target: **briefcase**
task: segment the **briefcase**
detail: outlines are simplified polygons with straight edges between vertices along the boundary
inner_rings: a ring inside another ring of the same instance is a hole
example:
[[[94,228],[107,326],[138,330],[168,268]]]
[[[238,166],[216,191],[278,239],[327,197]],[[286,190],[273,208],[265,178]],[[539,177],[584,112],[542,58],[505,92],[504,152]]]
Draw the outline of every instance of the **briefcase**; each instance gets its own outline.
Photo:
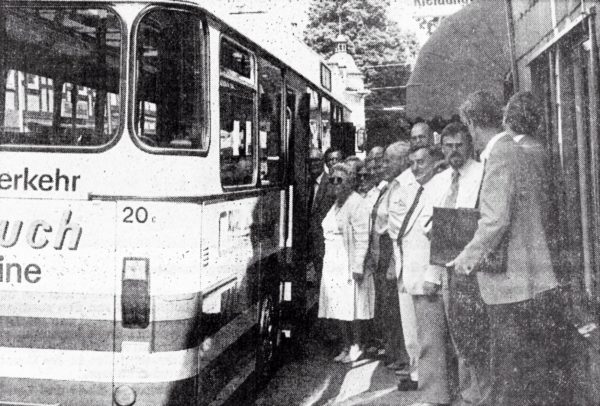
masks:
[[[431,246],[430,263],[434,265],[439,265],[443,266],[454,259],[472,239],[476,230],[480,214],[478,209],[468,208],[452,208],[434,207],[433,210],[431,234]]]
[[[434,207],[432,219],[430,264],[444,266],[456,258],[464,248],[472,239],[478,226],[478,222],[480,214],[478,209],[468,208],[450,208]],[[494,273],[501,273],[506,271],[507,250],[508,242],[508,233],[506,233],[497,248],[491,251],[480,263],[475,271]]]

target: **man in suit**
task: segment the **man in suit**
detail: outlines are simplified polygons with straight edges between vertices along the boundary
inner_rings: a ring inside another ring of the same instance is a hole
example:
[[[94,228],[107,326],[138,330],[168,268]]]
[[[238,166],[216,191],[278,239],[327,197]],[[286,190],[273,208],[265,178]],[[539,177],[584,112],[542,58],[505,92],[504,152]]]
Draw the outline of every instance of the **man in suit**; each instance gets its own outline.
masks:
[[[329,183],[329,176],[324,170],[324,161],[322,152],[318,149],[312,148],[309,153],[308,162],[309,180],[307,194],[308,196],[307,207],[309,230],[308,250],[309,258],[312,262],[313,268],[316,275],[316,282],[319,283],[321,276],[325,246],[322,226],[321,223],[334,203],[335,197]]]
[[[341,150],[335,149],[330,147],[325,151],[324,156],[324,162],[325,164],[324,169],[325,173],[329,175],[332,167],[336,164],[343,161],[343,154]]]
[[[511,136],[500,130],[502,115],[501,107],[491,93],[481,91],[470,94],[461,107],[461,117],[473,136],[477,145],[485,147],[480,155],[484,166],[484,177],[479,198],[480,218],[474,237],[461,253],[449,265],[459,274],[470,274],[476,272],[482,298],[486,305],[490,323],[491,389],[489,397],[479,404],[499,406],[561,404],[555,399],[551,399],[543,388],[546,380],[546,371],[541,370],[548,364],[548,359],[541,354],[544,343],[538,341],[542,333],[554,334],[551,330],[539,331],[540,326],[550,326],[549,315],[545,309],[552,301],[556,292],[557,282],[552,266],[551,257],[544,229],[543,196],[540,177],[534,161],[516,144]],[[484,272],[479,270],[485,258],[505,243],[506,260],[503,272]]]
[[[400,252],[399,256],[401,263],[399,281],[401,288],[412,297],[416,322],[417,340],[419,348],[418,361],[418,388],[421,393],[419,405],[445,405],[450,403],[450,392],[449,377],[452,373],[449,369],[450,362],[449,339],[443,300],[440,293],[441,268],[429,266],[430,243],[424,228],[425,220],[422,214],[430,212],[424,209],[435,202],[440,190],[446,190],[439,177],[434,178],[436,160],[430,147],[416,145],[411,148],[409,159],[415,183],[410,182],[396,189],[390,198],[389,215],[389,234],[398,241]],[[406,313],[402,312],[403,324]]]

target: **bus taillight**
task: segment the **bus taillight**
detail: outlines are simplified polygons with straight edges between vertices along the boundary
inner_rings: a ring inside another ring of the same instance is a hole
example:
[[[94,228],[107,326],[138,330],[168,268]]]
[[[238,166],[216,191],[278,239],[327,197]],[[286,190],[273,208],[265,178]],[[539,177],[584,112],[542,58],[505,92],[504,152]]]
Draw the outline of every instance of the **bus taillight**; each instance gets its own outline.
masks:
[[[149,260],[146,258],[133,258],[124,258],[123,263],[122,293],[121,297],[122,309],[122,323],[125,328],[132,328],[141,329],[145,328],[149,325],[150,305],[149,285],[148,281],[149,267]]]

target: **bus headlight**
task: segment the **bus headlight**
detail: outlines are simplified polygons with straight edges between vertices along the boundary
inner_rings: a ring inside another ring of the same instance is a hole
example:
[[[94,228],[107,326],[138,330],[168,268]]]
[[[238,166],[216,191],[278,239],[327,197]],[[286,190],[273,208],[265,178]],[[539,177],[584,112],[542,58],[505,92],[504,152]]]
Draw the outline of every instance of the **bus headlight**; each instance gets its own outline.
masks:
[[[136,392],[130,386],[126,385],[121,385],[115,389],[114,394],[114,399],[115,403],[119,406],[130,406],[134,404],[136,400]]]

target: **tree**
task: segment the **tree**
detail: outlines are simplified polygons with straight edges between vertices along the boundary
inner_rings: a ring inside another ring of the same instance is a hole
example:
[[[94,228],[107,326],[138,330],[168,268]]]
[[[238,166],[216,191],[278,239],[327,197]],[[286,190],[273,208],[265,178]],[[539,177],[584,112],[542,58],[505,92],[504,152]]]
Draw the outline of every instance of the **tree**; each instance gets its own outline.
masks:
[[[308,13],[309,20],[304,34],[306,43],[314,49],[326,57],[330,57],[335,51],[334,41],[340,27],[343,34],[347,36],[350,41],[349,52],[353,54],[358,67],[397,63],[405,63],[417,53],[417,41],[413,34],[402,31],[395,21],[388,19],[386,12],[389,6],[389,0],[313,0]],[[368,84],[370,77],[377,74],[368,69],[366,73]]]
[[[415,59],[419,44],[414,34],[402,30],[397,23],[386,16],[390,4],[389,0],[313,0],[308,13],[309,22],[304,33],[304,39],[307,44],[327,58],[335,52],[335,40],[340,30],[349,40],[348,52],[353,55],[357,65],[364,74],[367,88],[393,87],[393,89],[374,89],[365,102],[367,109],[367,132],[370,136],[380,128],[389,128],[394,123],[386,122],[385,114],[368,114],[372,110],[380,111],[384,107],[403,105],[405,101],[405,90],[397,87],[405,85],[410,74],[409,62]],[[397,114],[389,117],[388,121],[395,121]],[[370,128],[370,122],[378,128]]]

